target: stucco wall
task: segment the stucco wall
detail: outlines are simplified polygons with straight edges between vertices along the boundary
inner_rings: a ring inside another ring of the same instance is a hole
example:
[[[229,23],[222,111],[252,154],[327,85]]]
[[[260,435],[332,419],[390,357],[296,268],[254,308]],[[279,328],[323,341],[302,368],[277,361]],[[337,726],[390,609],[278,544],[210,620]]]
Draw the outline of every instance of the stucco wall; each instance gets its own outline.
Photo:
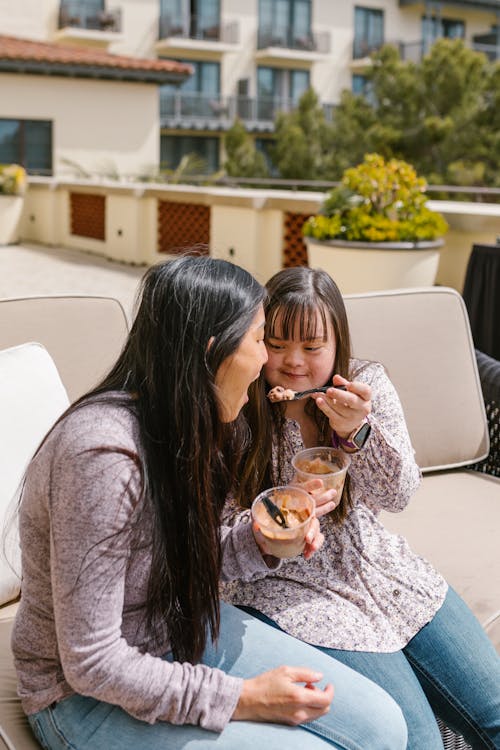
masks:
[[[188,202],[210,206],[210,246],[213,254],[232,261],[246,268],[263,282],[283,266],[284,227],[284,212],[310,214],[317,210],[323,198],[323,193],[295,193],[286,191],[239,189],[182,185],[161,186],[147,183],[143,184],[38,178],[31,178],[26,198],[21,230],[21,239],[52,245],[81,249],[128,263],[154,263],[159,257],[157,200]],[[486,204],[448,201],[429,201],[430,208],[442,212],[450,226],[441,255],[436,283],[462,291],[467,264],[473,243],[493,244],[500,233],[500,204]],[[73,191],[106,195],[106,241],[101,241],[70,234],[69,195]]]
[[[62,160],[66,158],[76,162],[91,173],[105,174],[115,170],[122,175],[134,175],[159,164],[159,102],[157,86],[150,84],[80,79],[76,82],[69,78],[13,74],[2,74],[2,95],[1,116],[5,118],[28,119],[45,119],[53,122],[53,165],[55,174],[75,173],[75,169],[65,166]]]

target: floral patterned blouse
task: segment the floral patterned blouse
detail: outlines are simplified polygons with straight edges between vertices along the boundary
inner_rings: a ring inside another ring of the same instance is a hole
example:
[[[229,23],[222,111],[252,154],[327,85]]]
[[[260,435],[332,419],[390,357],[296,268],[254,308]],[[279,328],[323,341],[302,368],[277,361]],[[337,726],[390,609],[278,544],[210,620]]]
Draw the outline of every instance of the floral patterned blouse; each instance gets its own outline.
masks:
[[[301,556],[284,562],[274,571],[261,580],[229,582],[221,585],[221,596],[226,601],[255,608],[271,618],[286,632],[313,645],[352,651],[393,652],[401,649],[432,618],[443,603],[447,590],[447,583],[428,561],[413,553],[404,537],[389,533],[377,517],[380,510],[395,512],[403,510],[420,483],[421,473],[416,463],[399,398],[382,365],[369,362],[356,376],[357,380],[368,382],[372,388],[371,435],[362,450],[352,456],[350,468],[352,507],[343,523],[335,524],[328,514],[319,520],[325,537],[324,546],[307,561]],[[277,476],[276,450],[273,454],[274,486],[291,481],[293,474],[291,459],[293,454],[304,447],[298,423],[293,420],[286,420],[286,468],[281,477]],[[230,499],[225,507],[225,524],[249,523],[249,511],[244,511]],[[356,372],[363,363],[353,359],[351,370]]]

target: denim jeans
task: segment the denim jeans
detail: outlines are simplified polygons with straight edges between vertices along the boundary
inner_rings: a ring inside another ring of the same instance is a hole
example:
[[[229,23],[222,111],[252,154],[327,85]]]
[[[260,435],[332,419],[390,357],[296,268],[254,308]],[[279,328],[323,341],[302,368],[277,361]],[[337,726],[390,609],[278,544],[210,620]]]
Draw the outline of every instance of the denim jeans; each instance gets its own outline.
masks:
[[[120,708],[85,696],[75,695],[28,717],[34,733],[43,746],[49,750],[194,750],[285,750],[325,750],[332,747],[341,750],[405,750],[407,739],[406,725],[399,707],[387,693],[373,682],[309,645],[295,639],[238,609],[222,603],[220,637],[217,645],[208,645],[202,662],[210,666],[217,667],[232,675],[249,678],[279,665],[306,666],[319,671],[325,676],[321,684],[334,683],[335,694],[329,713],[309,724],[298,727],[252,722],[230,722],[220,735],[191,725],[177,726],[163,722],[150,725],[135,719]]]
[[[401,707],[408,726],[408,750],[443,750],[443,744],[434,715],[438,716],[452,729],[463,736],[475,750],[498,750],[500,746],[500,659],[480,624],[465,603],[450,587],[445,601],[432,620],[417,633],[403,650],[393,653],[356,652],[322,648],[322,651],[376,682],[392,695]],[[267,622],[272,622],[261,616]]]

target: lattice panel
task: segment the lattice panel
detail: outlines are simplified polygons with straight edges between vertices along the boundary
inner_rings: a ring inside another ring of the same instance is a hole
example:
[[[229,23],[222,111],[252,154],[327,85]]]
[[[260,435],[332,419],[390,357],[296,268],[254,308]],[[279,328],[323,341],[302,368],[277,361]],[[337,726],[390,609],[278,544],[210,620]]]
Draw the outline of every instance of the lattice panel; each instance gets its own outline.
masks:
[[[289,212],[285,212],[284,217],[284,234],[283,263],[285,267],[308,265],[308,259],[307,248],[302,235],[302,227],[305,221],[309,218],[310,214],[302,214]]]
[[[158,253],[180,254],[188,248],[201,244],[207,246],[201,251],[207,255],[210,236],[210,208],[204,205],[172,202],[168,201],[158,201]]]
[[[106,200],[105,196],[83,193],[70,193],[70,234],[105,241],[105,228]]]

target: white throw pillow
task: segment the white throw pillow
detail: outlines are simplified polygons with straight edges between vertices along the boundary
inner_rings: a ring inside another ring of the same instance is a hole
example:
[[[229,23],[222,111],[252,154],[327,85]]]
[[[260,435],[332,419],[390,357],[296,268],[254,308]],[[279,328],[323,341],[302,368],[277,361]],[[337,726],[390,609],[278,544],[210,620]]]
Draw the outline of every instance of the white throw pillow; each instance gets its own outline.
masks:
[[[0,531],[0,605],[12,600],[18,595],[20,588],[20,556],[16,512],[19,485],[30,459],[50,427],[69,405],[69,400],[55,365],[47,350],[39,343],[28,343],[0,351]]]

